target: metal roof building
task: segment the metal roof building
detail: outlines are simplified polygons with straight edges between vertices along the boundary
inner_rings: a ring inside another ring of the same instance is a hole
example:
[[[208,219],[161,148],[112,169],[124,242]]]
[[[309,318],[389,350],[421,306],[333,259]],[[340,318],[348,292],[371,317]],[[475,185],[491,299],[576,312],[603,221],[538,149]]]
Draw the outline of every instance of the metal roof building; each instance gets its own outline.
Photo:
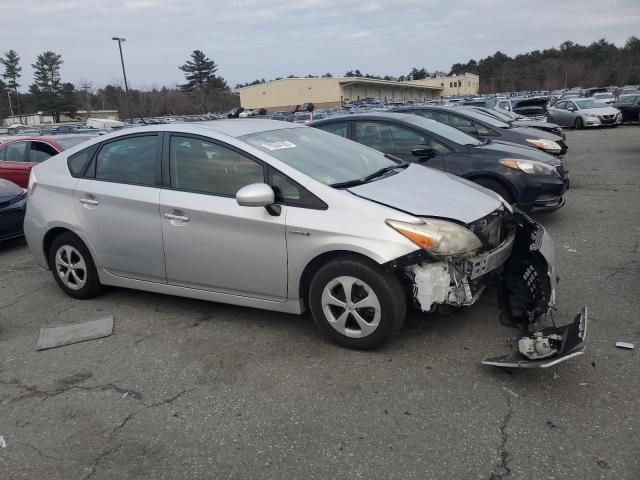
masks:
[[[287,78],[235,89],[240,96],[241,106],[245,108],[266,108],[268,112],[287,110],[307,102],[313,102],[317,108],[328,108],[338,106],[351,101],[363,100],[367,98],[388,102],[397,101],[425,101],[431,99],[439,99],[442,95],[463,94],[474,94],[478,92],[479,79],[476,75],[466,74],[458,76],[429,78],[415,81],[395,81],[356,77]]]

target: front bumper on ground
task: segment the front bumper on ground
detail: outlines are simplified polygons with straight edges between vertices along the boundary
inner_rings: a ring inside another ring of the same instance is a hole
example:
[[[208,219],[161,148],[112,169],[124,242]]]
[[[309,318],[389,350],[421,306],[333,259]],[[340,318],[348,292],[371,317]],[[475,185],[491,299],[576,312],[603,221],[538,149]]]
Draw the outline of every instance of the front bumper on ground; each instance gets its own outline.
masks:
[[[491,250],[467,259],[450,258],[445,261],[422,261],[403,264],[405,271],[412,282],[414,300],[422,311],[434,311],[439,304],[460,307],[473,305],[488,285],[497,280],[502,317],[507,323],[521,326],[520,333],[515,337],[514,349],[510,355],[485,359],[484,364],[508,367],[547,367],[580,354],[584,348],[587,314],[586,307],[571,324],[561,327],[545,326],[555,305],[558,274],[555,259],[555,245],[549,233],[539,224],[517,209],[508,223],[508,233],[499,245]]]

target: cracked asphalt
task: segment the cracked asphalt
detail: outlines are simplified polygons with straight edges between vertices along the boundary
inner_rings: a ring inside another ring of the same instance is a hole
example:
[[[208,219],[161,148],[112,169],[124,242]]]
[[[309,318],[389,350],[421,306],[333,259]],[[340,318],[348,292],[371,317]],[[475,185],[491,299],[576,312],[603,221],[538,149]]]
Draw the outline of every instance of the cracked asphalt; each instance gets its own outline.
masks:
[[[569,322],[585,303],[591,308],[586,354],[553,368],[544,370],[508,370],[482,367],[481,358],[508,351],[507,339],[515,331],[499,324],[495,292],[487,292],[479,304],[457,315],[411,315],[404,329],[387,348],[377,352],[348,351],[328,343],[319,335],[308,315],[302,317],[114,288],[91,302],[66,298],[48,273],[36,267],[23,241],[0,244],[0,433],[7,445],[0,449],[0,479],[100,479],[293,478],[319,479],[368,478],[399,479],[639,479],[640,471],[640,364],[637,350],[616,349],[615,341],[632,341],[640,348],[638,247],[640,236],[640,127],[628,126],[610,130],[567,132],[572,185],[566,206],[558,212],[537,216],[556,238],[561,274],[557,323]],[[108,315],[115,317],[113,336],[36,353],[35,347],[40,327],[85,321]]]

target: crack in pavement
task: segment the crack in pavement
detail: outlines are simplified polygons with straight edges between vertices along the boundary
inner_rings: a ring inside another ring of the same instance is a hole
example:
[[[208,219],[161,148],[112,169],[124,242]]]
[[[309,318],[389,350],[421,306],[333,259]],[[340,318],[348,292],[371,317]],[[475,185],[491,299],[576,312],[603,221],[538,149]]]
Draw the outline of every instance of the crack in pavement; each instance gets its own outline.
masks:
[[[16,297],[14,301],[8,304],[0,306],[0,310],[3,310],[8,308],[20,302],[21,299],[27,296],[38,292],[49,287],[48,283],[43,284],[40,288],[30,291]]]
[[[502,437],[500,444],[496,450],[500,457],[500,461],[496,466],[490,475],[489,480],[501,480],[510,474],[512,470],[508,467],[509,459],[509,453],[506,448],[506,445],[508,440],[507,429],[513,413],[513,409],[512,402],[510,397],[506,397],[508,409],[499,428]]]
[[[93,476],[96,472],[99,464],[102,460],[105,457],[116,450],[121,446],[117,445],[115,446],[103,451],[94,461],[94,465],[92,467],[90,472],[85,476],[83,480],[87,480]]]
[[[119,393],[126,394],[137,400],[141,400],[142,396],[139,392],[121,387],[112,382],[107,384],[92,386],[71,385],[67,387],[55,389],[51,391],[41,390],[35,386],[20,383],[18,380],[8,381],[0,380],[0,384],[18,387],[29,392],[11,399],[9,403],[15,403],[29,398],[40,397],[45,401],[50,398],[74,390],[89,391],[102,390],[100,391],[113,390]]]

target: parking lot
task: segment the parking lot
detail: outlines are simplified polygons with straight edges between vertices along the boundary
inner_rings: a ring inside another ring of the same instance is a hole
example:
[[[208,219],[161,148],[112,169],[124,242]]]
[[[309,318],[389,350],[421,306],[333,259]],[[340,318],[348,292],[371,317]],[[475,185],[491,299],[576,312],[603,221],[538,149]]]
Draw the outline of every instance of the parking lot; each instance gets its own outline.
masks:
[[[0,449],[0,479],[204,478],[308,478],[597,479],[635,479],[640,477],[640,364],[637,350],[616,349],[616,341],[640,342],[640,309],[638,305],[640,222],[640,129],[636,125],[604,130],[567,132],[571,186],[565,207],[554,213],[536,216],[555,237],[561,272],[557,323],[566,323],[587,303],[590,320],[586,354],[546,370],[508,370],[481,366],[483,356],[505,353],[514,330],[500,324],[495,292],[487,292],[477,305],[456,315],[411,314],[404,329],[390,345],[378,352],[352,351],[333,345],[321,336],[310,318],[114,288],[93,301],[78,301],[65,296],[48,273],[36,266],[22,240],[0,244],[0,433],[7,445]],[[38,352],[34,351],[40,327],[93,320],[110,315],[115,319],[114,335],[103,339]]]

